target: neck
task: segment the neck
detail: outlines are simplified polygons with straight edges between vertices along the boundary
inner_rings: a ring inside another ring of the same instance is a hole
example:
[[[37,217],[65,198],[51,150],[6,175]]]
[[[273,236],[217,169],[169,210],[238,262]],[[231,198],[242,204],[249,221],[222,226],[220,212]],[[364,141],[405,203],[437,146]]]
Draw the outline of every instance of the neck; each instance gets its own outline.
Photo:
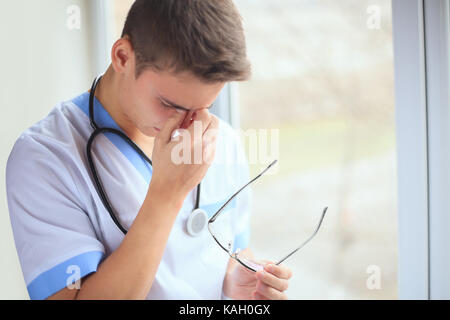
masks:
[[[141,148],[146,155],[150,158],[152,157],[152,153],[154,142],[154,137],[145,136],[128,118],[118,102],[119,100],[117,94],[120,89],[120,82],[110,65],[108,69],[104,74],[99,83],[95,92],[95,95],[105,109],[116,123],[131,140]]]
[[[102,77],[97,87],[95,92],[95,96],[100,102],[104,108],[118,125],[130,139],[134,140],[138,138],[141,134],[140,132],[128,118],[122,110],[118,102],[119,100],[117,94],[119,91],[119,82],[116,75],[115,75],[111,65],[110,66]]]

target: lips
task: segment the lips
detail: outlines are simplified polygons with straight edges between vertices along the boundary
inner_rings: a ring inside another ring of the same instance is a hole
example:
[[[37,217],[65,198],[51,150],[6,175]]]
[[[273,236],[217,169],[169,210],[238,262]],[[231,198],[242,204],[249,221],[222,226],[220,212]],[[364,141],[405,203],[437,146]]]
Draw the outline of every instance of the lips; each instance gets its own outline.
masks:
[[[159,128],[154,127],[155,130],[159,132],[160,130],[161,129],[157,129]]]

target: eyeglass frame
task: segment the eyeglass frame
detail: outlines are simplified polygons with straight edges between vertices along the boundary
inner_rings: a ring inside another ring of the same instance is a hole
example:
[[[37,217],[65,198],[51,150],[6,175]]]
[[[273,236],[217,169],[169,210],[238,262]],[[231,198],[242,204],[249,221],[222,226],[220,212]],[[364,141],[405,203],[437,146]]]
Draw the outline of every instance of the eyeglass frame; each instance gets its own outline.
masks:
[[[228,243],[228,250],[217,240],[210,227],[223,211],[228,204],[243,190],[249,185],[260,177],[271,167],[279,160],[275,160],[259,174],[242,187],[231,196],[211,217],[208,222],[208,229],[211,235],[215,241],[231,258],[235,260],[243,266],[248,269],[254,272],[258,271],[249,266],[238,257],[239,251],[238,249],[235,253],[231,253],[231,243]],[[321,225],[325,215],[329,207],[324,207],[320,220],[315,230],[311,236],[298,247],[292,251],[283,258],[274,264],[278,265],[284,261],[295,253],[308,243],[317,233]]]

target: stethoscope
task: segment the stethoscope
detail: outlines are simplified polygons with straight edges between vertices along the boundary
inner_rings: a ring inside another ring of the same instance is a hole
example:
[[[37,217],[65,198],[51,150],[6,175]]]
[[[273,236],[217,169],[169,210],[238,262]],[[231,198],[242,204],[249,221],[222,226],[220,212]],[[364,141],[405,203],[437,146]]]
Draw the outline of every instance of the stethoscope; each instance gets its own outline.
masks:
[[[111,218],[119,229],[125,234],[127,233],[127,229],[121,224],[117,218],[105,192],[98,176],[96,168],[91,155],[91,147],[94,140],[97,135],[108,132],[118,135],[124,139],[135,151],[151,165],[152,165],[152,161],[147,156],[127,135],[117,129],[105,127],[99,128],[94,119],[94,101],[95,91],[98,84],[102,77],[101,75],[94,80],[91,88],[89,98],[89,113],[90,123],[94,131],[88,140],[86,149],[87,151],[87,157],[90,169],[96,185],[100,197]],[[199,182],[197,189],[196,202],[194,210],[190,214],[186,223],[186,230],[189,235],[194,236],[198,236],[206,227],[208,220],[207,212],[199,207],[200,201],[200,193],[201,185]]]

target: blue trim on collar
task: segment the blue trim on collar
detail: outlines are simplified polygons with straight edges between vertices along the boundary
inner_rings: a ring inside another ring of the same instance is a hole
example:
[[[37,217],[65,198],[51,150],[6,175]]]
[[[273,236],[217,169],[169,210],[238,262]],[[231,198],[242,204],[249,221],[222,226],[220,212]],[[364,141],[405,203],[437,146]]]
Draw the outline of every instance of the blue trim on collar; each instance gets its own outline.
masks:
[[[235,236],[234,242],[233,243],[233,247],[232,251],[234,252],[238,248],[242,250],[246,249],[249,245],[251,233],[250,227],[247,227],[245,231]]]
[[[214,203],[204,205],[200,204],[200,208],[206,211],[208,218],[211,218],[213,214],[215,214],[225,203],[228,199],[222,201]],[[236,207],[236,202],[237,198],[235,198],[225,207],[225,211]],[[225,212],[221,213],[224,214],[225,214]]]
[[[107,138],[117,147],[143,177],[147,184],[149,184],[152,176],[152,166],[142,157],[123,139],[117,135],[112,133],[106,133]],[[123,131],[109,114],[96,97],[94,97],[94,119],[99,127],[108,127],[116,129],[123,132]],[[89,92],[85,92],[71,100],[77,106],[89,117]]]

